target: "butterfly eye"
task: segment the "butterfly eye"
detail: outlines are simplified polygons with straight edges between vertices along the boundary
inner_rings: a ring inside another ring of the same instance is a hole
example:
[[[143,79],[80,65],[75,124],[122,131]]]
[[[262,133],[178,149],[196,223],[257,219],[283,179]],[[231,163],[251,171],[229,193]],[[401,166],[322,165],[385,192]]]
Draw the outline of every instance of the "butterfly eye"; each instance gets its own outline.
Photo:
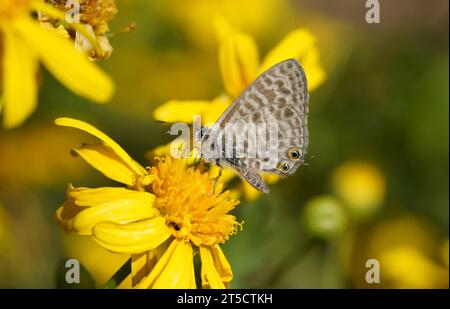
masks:
[[[288,151],[288,155],[290,159],[294,161],[298,161],[300,158],[300,153],[299,149],[295,147],[296,148],[292,148]]]
[[[283,172],[287,172],[289,169],[290,168],[288,163],[283,161],[284,162],[280,162],[279,166],[278,164],[278,169]]]

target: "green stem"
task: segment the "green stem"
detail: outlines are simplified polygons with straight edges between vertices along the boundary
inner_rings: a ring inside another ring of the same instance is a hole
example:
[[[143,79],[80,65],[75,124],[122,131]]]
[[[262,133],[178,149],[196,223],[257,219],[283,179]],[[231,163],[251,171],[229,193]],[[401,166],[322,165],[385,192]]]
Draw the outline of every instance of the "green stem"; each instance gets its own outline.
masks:
[[[104,284],[103,289],[114,289],[118,287],[127,277],[131,272],[131,258],[124,263],[108,281]]]

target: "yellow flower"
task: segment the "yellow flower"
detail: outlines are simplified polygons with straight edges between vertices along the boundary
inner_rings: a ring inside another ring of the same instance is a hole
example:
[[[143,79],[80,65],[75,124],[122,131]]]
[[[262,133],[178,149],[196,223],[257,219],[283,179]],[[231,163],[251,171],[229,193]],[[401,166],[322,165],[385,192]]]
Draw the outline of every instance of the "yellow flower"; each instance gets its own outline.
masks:
[[[106,135],[90,125],[81,121],[67,118],[60,118],[55,121],[58,125],[72,127],[85,131],[99,138],[103,142],[92,145],[85,145],[73,151],[106,176],[127,186],[121,187],[86,188],[69,186],[67,190],[67,200],[56,212],[57,222],[68,232],[73,231],[81,235],[90,235],[99,245],[113,252],[132,255],[132,285],[141,288],[196,288],[194,272],[193,256],[198,250],[202,263],[202,287],[225,288],[232,279],[231,268],[219,245],[228,240],[229,236],[234,234],[241,225],[229,212],[240,202],[229,199],[229,191],[221,192],[222,183],[214,191],[214,182],[209,179],[207,175],[188,167],[184,160],[175,160],[168,156],[156,159],[157,165],[146,169],[133,160],[121,147]]]
[[[219,41],[219,62],[226,94],[222,94],[210,101],[206,100],[192,100],[188,101],[172,100],[160,106],[155,110],[153,115],[155,119],[168,122],[182,122],[191,123],[194,115],[200,115],[204,125],[213,124],[238,95],[260,74],[270,67],[283,60],[294,58],[301,62],[307,76],[309,91],[312,91],[322,84],[326,78],[326,74],[319,61],[319,51],[315,44],[316,38],[308,30],[301,28],[295,30],[290,33],[266,55],[262,62],[259,61],[259,51],[253,37],[234,28],[222,17],[216,17],[216,30]],[[261,194],[248,184],[244,182],[241,189],[249,200],[255,199]],[[276,182],[279,178],[274,175],[263,175],[268,184]],[[216,168],[212,172],[217,175]]]
[[[51,2],[55,7],[69,15],[73,18],[79,18],[77,22],[81,23],[84,28],[84,34],[77,30],[74,35],[75,47],[79,50],[87,54],[91,60],[103,60],[109,57],[113,51],[108,37],[109,27],[108,22],[112,20],[117,13],[117,10],[115,0],[78,0],[79,12],[77,12],[77,16],[70,15],[71,11],[75,12],[74,8],[68,5],[67,4],[67,0],[55,0]],[[40,23],[56,27],[55,21],[50,18],[44,13],[38,15]],[[93,38],[97,44],[97,46],[93,46],[91,42]],[[85,36],[86,33],[90,33],[91,39]]]
[[[110,78],[73,47],[69,40],[63,38],[55,31],[40,26],[38,22],[31,17],[32,12],[43,11],[64,19],[64,13],[39,0],[2,0],[0,4],[0,37],[3,47],[3,54],[1,54],[3,83],[3,96],[0,102],[0,111],[3,107],[4,127],[11,128],[19,126],[35,109],[37,101],[37,86],[36,75],[39,61],[64,85],[74,93],[99,103],[103,103],[109,100],[113,94],[114,86]],[[79,27],[73,23],[74,27]]]
[[[333,185],[336,192],[353,212],[357,216],[366,216],[374,212],[383,202],[385,194],[385,180],[383,174],[374,166],[369,163],[363,162],[351,161],[343,164],[336,170],[333,176]]]

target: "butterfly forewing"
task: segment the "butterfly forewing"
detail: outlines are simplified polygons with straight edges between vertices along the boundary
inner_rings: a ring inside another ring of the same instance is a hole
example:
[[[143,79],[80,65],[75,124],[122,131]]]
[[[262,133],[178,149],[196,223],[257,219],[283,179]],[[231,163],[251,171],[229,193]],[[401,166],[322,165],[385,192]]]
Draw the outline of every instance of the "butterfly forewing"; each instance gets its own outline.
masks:
[[[250,169],[252,174],[257,174],[262,171],[275,173],[284,176],[293,174],[304,161],[308,145],[308,129],[307,125],[308,107],[308,96],[307,83],[304,71],[298,62],[293,59],[289,59],[275,65],[260,75],[255,81],[251,83],[221,116],[215,124],[223,129],[228,124],[233,124],[242,129],[235,130],[236,138],[244,139],[244,153],[249,153],[252,147],[256,147],[253,139],[248,137],[248,128],[253,126],[264,125],[268,128],[272,123],[277,126],[277,136],[278,142],[276,162],[267,163],[270,159],[261,157],[258,152],[256,156],[242,156],[239,161],[239,167],[234,166],[234,160],[218,160],[217,163],[234,167],[242,177],[255,187],[261,191],[261,184],[252,183],[253,177],[245,177],[243,171]],[[236,148],[232,151],[238,152]]]

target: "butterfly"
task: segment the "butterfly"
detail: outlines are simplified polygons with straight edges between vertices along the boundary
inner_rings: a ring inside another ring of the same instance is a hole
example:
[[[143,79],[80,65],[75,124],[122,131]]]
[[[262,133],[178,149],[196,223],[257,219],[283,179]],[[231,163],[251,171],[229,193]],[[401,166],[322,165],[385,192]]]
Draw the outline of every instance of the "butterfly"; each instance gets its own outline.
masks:
[[[207,162],[215,164],[220,167],[219,178],[224,167],[234,168],[238,175],[256,189],[264,193],[269,193],[268,185],[259,173],[263,172],[274,173],[284,177],[292,175],[304,161],[308,146],[308,102],[309,98],[305,73],[299,62],[294,59],[288,59],[273,66],[257,77],[221,115],[212,128],[202,127],[199,133],[199,139],[201,143],[200,154]],[[268,137],[274,137],[276,143],[267,156],[261,156],[258,146],[267,142]],[[224,140],[228,132],[227,128],[233,128],[234,138],[231,143]],[[267,130],[256,137],[260,127],[270,127],[275,128],[267,134]],[[241,141],[239,148],[236,142],[237,138]]]

